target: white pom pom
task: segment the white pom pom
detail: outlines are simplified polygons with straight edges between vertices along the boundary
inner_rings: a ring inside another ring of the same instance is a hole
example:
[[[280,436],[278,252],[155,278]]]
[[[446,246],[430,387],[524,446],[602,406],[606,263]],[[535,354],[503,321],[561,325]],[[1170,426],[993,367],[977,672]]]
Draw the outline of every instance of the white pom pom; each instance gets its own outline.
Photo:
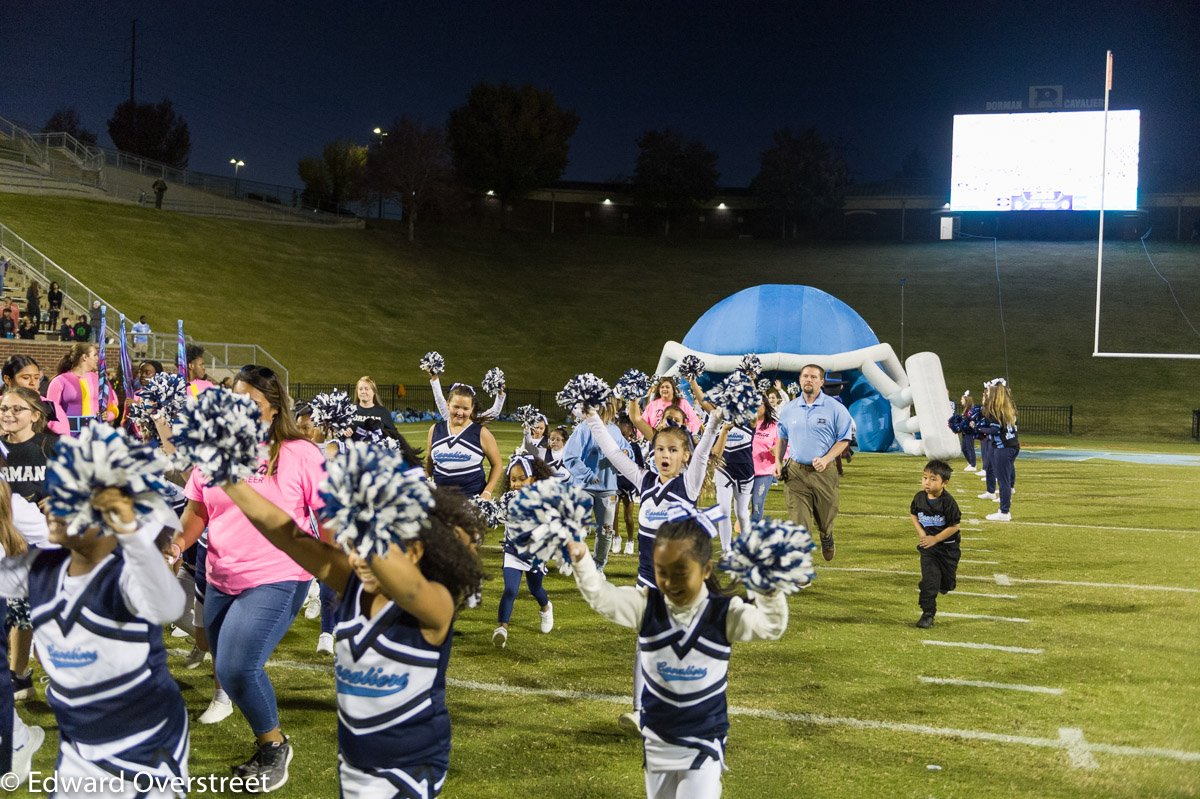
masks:
[[[422,370],[426,371],[432,376],[437,376],[443,373],[445,368],[445,362],[443,356],[436,351],[426,352],[419,365]]]
[[[788,384],[786,388],[788,395],[792,398],[797,397],[801,392],[801,388],[798,383],[793,381]]]
[[[734,539],[731,549],[721,561],[721,568],[753,590],[760,593],[793,593],[807,586],[816,577],[811,554],[816,546],[804,526],[768,519],[751,525],[750,532]]]
[[[151,418],[161,418],[170,420],[177,416],[187,399],[187,380],[177,373],[159,372],[150,379],[138,394],[139,402]]]
[[[722,383],[707,394],[707,399],[722,409],[725,421],[741,425],[750,425],[756,422],[758,409],[762,402],[761,394],[748,376],[739,371],[733,373]]]
[[[172,426],[172,442],[176,449],[176,461],[182,467],[192,463],[213,485],[247,478],[258,473],[268,450],[263,442],[267,435],[258,406],[248,396],[235,394],[224,388],[212,388],[201,393],[198,398],[186,404]]]
[[[505,376],[502,370],[497,367],[493,367],[484,376],[481,387],[485,392],[494,397],[503,392],[505,385]]]
[[[555,480],[545,480],[531,485],[519,491],[508,506],[507,517],[508,540],[521,558],[530,562],[536,567],[555,557],[560,557],[569,562],[565,547],[570,541],[584,541],[590,529],[589,521],[593,499],[581,488]]]
[[[738,369],[756,380],[762,371],[762,364],[757,354],[753,353],[749,353],[744,355],[739,364]]]
[[[705,363],[698,356],[692,355],[686,355],[680,361],[678,367],[677,372],[681,378],[685,380],[697,379],[705,372]]]
[[[595,409],[604,405],[613,394],[607,383],[592,373],[583,373],[572,378],[556,396],[556,400],[560,406],[568,410],[574,410],[580,407],[585,413],[589,409]]]
[[[537,408],[531,405],[526,405],[518,407],[514,414],[515,419],[526,428],[531,429],[537,426],[541,420],[541,415]]]
[[[649,376],[637,369],[628,369],[613,387],[613,395],[626,402],[640,399],[649,393],[651,386],[651,380]]]
[[[353,429],[355,417],[358,412],[358,407],[350,401],[349,397],[345,391],[337,390],[330,393],[321,393],[314,396],[311,402],[312,412],[311,418],[314,425],[318,427],[328,426],[331,432],[338,437],[342,437],[346,431]]]

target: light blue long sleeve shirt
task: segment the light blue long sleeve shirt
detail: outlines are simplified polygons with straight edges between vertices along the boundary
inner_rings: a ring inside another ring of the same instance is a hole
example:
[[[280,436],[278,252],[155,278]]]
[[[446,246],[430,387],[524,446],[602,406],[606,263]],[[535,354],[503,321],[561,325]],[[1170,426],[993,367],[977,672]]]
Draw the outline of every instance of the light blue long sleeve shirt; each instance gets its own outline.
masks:
[[[778,425],[778,438],[788,441],[783,450],[790,444],[791,458],[798,463],[811,465],[814,459],[825,455],[837,442],[851,439],[851,417],[845,407],[835,399],[821,392],[811,405],[807,404],[803,394],[777,409]]]
[[[574,429],[563,450],[563,464],[570,474],[570,483],[589,491],[606,492],[615,492],[617,472],[613,465],[604,455],[587,425],[581,424]],[[616,424],[609,423],[606,428],[613,439],[626,454],[633,457],[628,445]]]

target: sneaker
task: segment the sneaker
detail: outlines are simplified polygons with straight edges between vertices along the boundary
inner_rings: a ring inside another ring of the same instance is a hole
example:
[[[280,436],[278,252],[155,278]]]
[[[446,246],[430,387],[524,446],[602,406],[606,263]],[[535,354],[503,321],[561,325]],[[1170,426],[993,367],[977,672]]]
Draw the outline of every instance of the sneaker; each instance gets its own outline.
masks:
[[[317,581],[313,580],[310,585],[309,591],[304,604],[304,614],[305,618],[310,620],[317,619],[321,613],[320,587]]]
[[[981,480],[986,481],[987,479],[987,475],[986,471],[979,471],[979,475]]]
[[[174,638],[185,638],[189,637],[189,633],[183,629],[178,626],[172,626],[171,637]]]
[[[831,561],[834,559],[836,548],[832,535],[826,536],[822,535],[820,539],[822,555],[826,561]]]
[[[966,472],[975,472],[977,467],[968,465],[968,466],[964,467],[963,471]]]
[[[494,630],[492,637],[492,643],[495,648],[502,649],[506,647],[508,632],[507,628],[500,626]]]
[[[551,632],[554,626],[554,620],[553,607],[552,603],[548,603],[546,611],[539,611],[540,621],[540,629],[542,633],[547,633]]]
[[[45,731],[39,726],[28,726],[29,740],[22,746],[13,750],[12,755],[12,773],[18,778],[15,784],[10,783],[6,780],[3,785],[6,791],[14,790],[25,782],[30,776],[32,769],[32,759],[43,743],[45,738]]]
[[[621,729],[631,732],[640,736],[640,711],[636,710],[624,713],[619,716],[618,724]]]
[[[466,606],[469,610],[480,606],[482,599],[481,587],[468,597],[466,602]]]
[[[253,780],[256,789],[247,788],[247,792],[266,793],[271,792],[283,786],[288,780],[288,769],[294,753],[289,740],[286,736],[284,742],[271,742],[259,745],[254,756],[244,763],[232,768],[233,774],[248,781]]]
[[[1010,495],[1015,495],[1017,492],[1016,493],[1015,488],[1011,488],[1013,489],[1010,489]]]
[[[22,675],[12,674],[11,679],[14,695],[14,700],[21,701],[36,698],[37,694],[33,681],[31,670]]]
[[[622,540],[620,536],[614,535],[611,546],[610,551],[613,555],[621,554],[622,548]]]
[[[233,710],[232,702],[223,702],[214,697],[207,708],[197,721],[201,724],[214,724],[223,720],[232,714]]]
[[[560,574],[567,576],[573,576],[573,565],[570,563],[565,563],[560,566]]]
[[[934,614],[926,612],[922,614],[919,620],[916,624],[916,627],[922,629],[928,629],[932,627],[934,623]]]
[[[1011,520],[1011,513],[997,512],[992,514],[988,514],[985,518],[991,521],[998,521],[1007,522]]]
[[[979,499],[989,499],[998,501],[998,494],[990,492],[986,492],[979,495],[978,496]]]
[[[334,638],[332,634],[323,632],[319,635],[315,652],[334,655]]]
[[[183,664],[185,669],[192,670],[198,668],[201,664],[207,660],[211,660],[211,654],[203,651],[197,646],[193,647],[186,657]]]
[[[635,555],[635,541],[632,537],[626,540],[624,547],[624,555]]]

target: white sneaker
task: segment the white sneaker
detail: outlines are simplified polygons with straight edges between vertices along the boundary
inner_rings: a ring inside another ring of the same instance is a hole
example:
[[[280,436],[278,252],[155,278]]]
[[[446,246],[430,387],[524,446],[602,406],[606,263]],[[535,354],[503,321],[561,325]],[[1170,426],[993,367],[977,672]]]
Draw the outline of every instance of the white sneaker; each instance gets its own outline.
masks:
[[[980,479],[986,481],[987,477],[987,475],[986,471],[980,470],[979,473]]]
[[[551,632],[554,626],[554,622],[553,607],[552,603],[548,603],[546,611],[539,611],[540,621],[540,629],[542,633],[547,633]]]
[[[466,606],[469,610],[480,606],[482,598],[481,587],[468,597],[466,602]]]
[[[979,495],[978,496],[979,499],[989,499],[998,501],[998,494],[986,492]]]
[[[495,629],[492,636],[492,643],[495,648],[503,649],[506,645],[508,634],[507,628],[500,626]]]
[[[198,646],[194,646],[187,656],[183,664],[185,669],[191,670],[199,667],[206,659],[211,661],[211,654],[200,650]]]
[[[571,563],[563,563],[560,567],[560,574],[567,576],[573,576],[573,567]]]
[[[633,538],[630,538],[626,540],[624,548],[624,555],[635,555],[635,542]]]
[[[627,712],[620,715],[618,720],[618,724],[620,728],[631,732],[640,736],[640,711],[636,711]]]
[[[223,702],[214,697],[207,709],[197,720],[199,724],[214,724],[223,720],[232,714],[233,710],[232,702]]]
[[[1007,522],[1011,520],[1011,513],[997,512],[992,514],[988,514],[985,518],[991,521],[998,521]]]
[[[1010,495],[1014,495],[1018,492],[1015,491],[1015,488],[1011,489],[1010,490]]]
[[[15,784],[11,784],[5,779],[3,786],[6,791],[11,791],[23,784],[30,776],[32,769],[32,759],[43,743],[45,738],[45,731],[39,726],[28,726],[29,740],[22,746],[13,750],[12,755],[12,773],[18,778]]]
[[[320,593],[320,587],[317,581],[313,580],[310,584],[310,587],[304,605],[304,615],[306,619],[312,620],[318,618],[321,612]]]
[[[185,638],[189,637],[189,633],[185,630],[178,626],[172,626],[171,637],[174,638]]]
[[[334,638],[332,634],[323,632],[319,636],[315,652],[334,655]]]
[[[968,466],[964,467],[963,471],[966,472],[975,472],[977,467],[968,465]]]
[[[614,555],[621,554],[622,548],[622,540],[620,536],[614,535],[610,549],[610,553]]]

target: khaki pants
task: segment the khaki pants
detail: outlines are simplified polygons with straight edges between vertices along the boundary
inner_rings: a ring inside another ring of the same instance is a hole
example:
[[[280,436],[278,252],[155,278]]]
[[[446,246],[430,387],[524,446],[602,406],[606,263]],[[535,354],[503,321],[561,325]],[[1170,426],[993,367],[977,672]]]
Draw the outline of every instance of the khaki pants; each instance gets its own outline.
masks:
[[[833,525],[838,512],[839,478],[836,469],[831,465],[821,473],[801,468],[799,464],[793,462],[788,465],[785,499],[790,521],[795,524],[802,524],[811,532],[818,531],[824,548],[828,548],[832,541]]]

